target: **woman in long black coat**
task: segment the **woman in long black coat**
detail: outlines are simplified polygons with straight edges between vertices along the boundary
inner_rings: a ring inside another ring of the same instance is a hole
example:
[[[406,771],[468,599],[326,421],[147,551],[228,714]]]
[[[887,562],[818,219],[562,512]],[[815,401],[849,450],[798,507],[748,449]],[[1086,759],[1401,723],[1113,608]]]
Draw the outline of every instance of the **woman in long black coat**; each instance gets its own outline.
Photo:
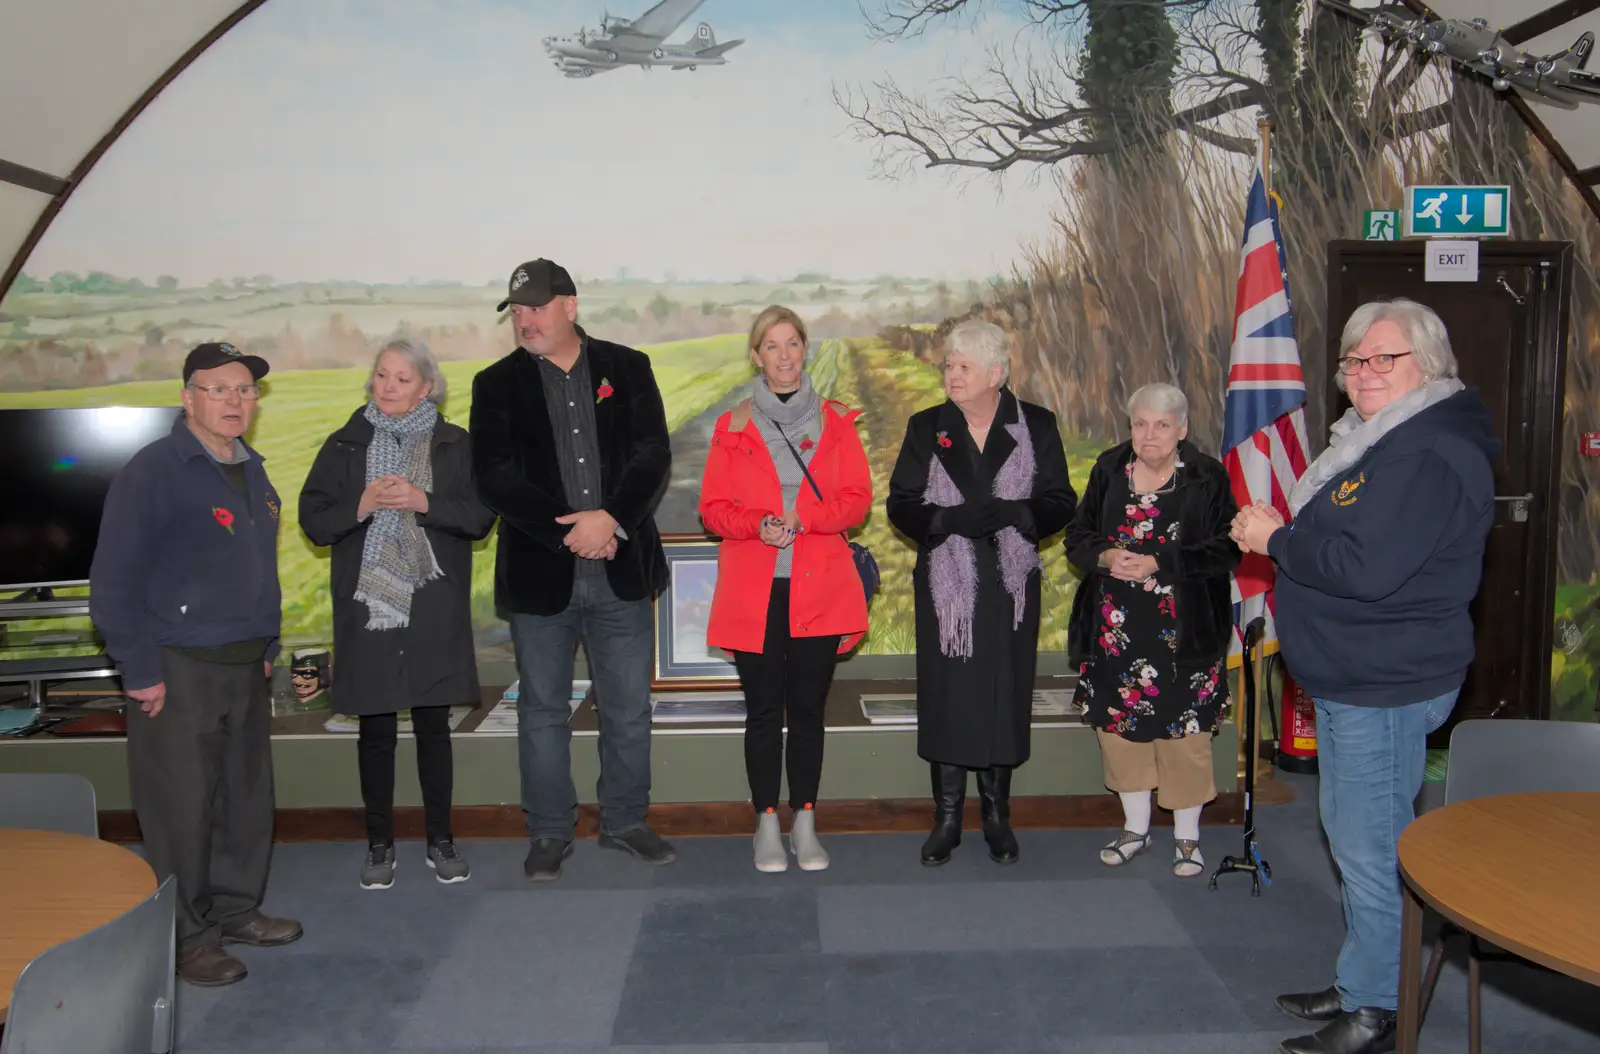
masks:
[[[470,611],[472,543],[487,536],[495,516],[477,497],[468,433],[438,415],[446,384],[430,352],[422,342],[404,339],[390,342],[379,354],[367,387],[370,401],[324,442],[301,492],[299,514],[301,528],[315,545],[332,546],[331,585],[334,621],[333,710],[360,717],[358,755],[370,846],[360,877],[363,889],[389,888],[394,876],[393,815],[394,759],[400,709],[412,711],[428,844],[426,860],[440,882],[465,881],[470,870],[454,844],[450,820],[453,774],[448,707],[480,702]]]
[[[1008,340],[999,326],[975,320],[954,327],[947,339],[943,384],[949,401],[913,415],[890,483],[887,510],[891,523],[920,547],[914,577],[918,688],[918,753],[930,763],[936,812],[933,829],[920,854],[924,866],[941,866],[959,843],[968,769],[977,771],[985,838],[994,861],[1012,864],[1019,855],[1009,820],[1011,770],[1027,761],[1040,614],[1040,539],[1061,530],[1071,518],[1076,502],[1054,413],[1018,399],[1004,386],[1008,375]]]

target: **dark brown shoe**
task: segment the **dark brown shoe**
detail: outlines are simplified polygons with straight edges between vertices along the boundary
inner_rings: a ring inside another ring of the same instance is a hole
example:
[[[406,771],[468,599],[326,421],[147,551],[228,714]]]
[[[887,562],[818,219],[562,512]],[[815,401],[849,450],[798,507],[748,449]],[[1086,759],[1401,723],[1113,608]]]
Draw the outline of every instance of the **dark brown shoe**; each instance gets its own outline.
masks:
[[[268,947],[284,945],[299,939],[304,932],[300,922],[289,919],[279,919],[257,913],[247,920],[226,924],[222,928],[221,944],[239,943],[259,947]]]
[[[228,953],[219,944],[205,943],[196,946],[180,954],[177,965],[177,974],[184,982],[201,987],[219,987],[237,982],[245,978],[247,971],[245,964]]]

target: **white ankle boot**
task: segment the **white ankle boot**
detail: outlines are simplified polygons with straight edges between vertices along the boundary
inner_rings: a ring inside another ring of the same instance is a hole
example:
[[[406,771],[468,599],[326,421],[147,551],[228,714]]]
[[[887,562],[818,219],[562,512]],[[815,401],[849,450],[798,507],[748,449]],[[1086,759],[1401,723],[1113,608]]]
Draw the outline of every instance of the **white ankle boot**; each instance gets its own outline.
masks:
[[[817,871],[825,869],[829,866],[829,856],[817,839],[815,825],[815,813],[813,808],[807,807],[794,814],[790,838],[790,847],[796,858],[800,869],[807,871]]]
[[[788,860],[783,847],[779,819],[775,811],[769,810],[760,814],[758,820],[758,829],[753,840],[754,863],[757,870],[766,873],[776,873],[785,871],[788,866]]]

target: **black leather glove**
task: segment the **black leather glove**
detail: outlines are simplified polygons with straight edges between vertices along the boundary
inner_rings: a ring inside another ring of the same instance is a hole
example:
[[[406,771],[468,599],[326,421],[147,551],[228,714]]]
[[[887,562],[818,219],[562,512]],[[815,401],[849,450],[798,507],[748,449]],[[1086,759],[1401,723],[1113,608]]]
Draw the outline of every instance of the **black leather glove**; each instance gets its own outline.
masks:
[[[998,507],[1003,521],[1003,525],[1015,528],[1025,537],[1031,538],[1035,537],[1035,525],[1031,509],[1027,501],[997,499],[995,503]]]
[[[1000,503],[993,499],[977,501],[967,501],[961,505],[945,509],[942,514],[942,526],[948,533],[961,535],[970,538],[980,538],[995,534],[1008,524]]]

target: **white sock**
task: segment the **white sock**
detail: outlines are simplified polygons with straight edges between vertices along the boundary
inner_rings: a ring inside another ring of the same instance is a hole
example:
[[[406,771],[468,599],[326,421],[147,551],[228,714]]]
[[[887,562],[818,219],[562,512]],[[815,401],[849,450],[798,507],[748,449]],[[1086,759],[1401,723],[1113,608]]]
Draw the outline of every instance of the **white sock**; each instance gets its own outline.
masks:
[[[1125,814],[1124,828],[1131,832],[1142,835],[1149,833],[1151,818],[1151,791],[1140,791],[1138,792],[1120,792],[1119,795]]]
[[[1199,822],[1202,806],[1196,806],[1174,811],[1174,839],[1179,840],[1198,841],[1200,837],[1199,828]]]

